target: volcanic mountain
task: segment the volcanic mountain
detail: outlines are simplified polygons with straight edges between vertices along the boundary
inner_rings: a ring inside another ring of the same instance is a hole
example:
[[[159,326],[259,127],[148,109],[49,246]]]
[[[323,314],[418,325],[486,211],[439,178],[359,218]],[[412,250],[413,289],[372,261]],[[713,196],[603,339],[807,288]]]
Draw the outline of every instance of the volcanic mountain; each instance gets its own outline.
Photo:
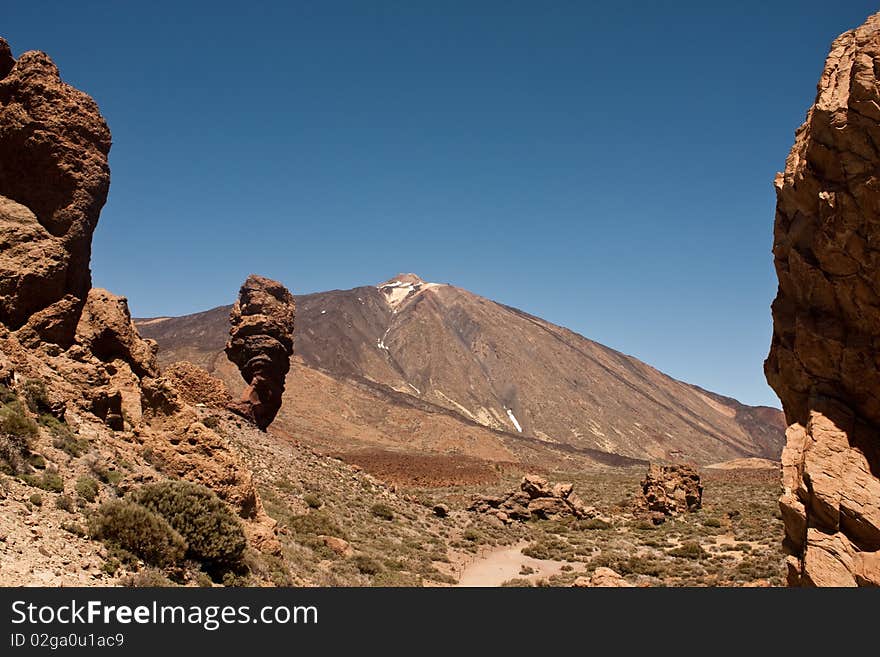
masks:
[[[523,461],[523,454],[582,454],[611,464],[635,460],[691,460],[702,464],[749,456],[778,458],[784,441],[783,413],[770,407],[751,407],[672,378],[642,362],[537,317],[451,285],[425,282],[413,274],[402,274],[378,285],[298,296],[294,356],[283,407],[275,426],[282,431],[342,450],[353,440],[360,446],[460,453],[500,461]],[[241,390],[241,380],[222,352],[229,331],[229,305],[193,315],[135,320],[140,334],[158,341],[162,364],[188,359],[222,379],[234,390]]]

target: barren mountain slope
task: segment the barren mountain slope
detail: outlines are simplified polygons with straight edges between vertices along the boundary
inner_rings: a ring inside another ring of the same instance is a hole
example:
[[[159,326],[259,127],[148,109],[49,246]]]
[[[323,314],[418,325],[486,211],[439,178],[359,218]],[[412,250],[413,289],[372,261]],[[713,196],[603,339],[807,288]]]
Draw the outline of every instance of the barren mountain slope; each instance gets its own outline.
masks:
[[[450,411],[471,422],[511,435],[535,439],[553,445],[592,449],[636,458],[687,459],[707,463],[744,456],[778,457],[783,440],[781,412],[770,408],[754,408],[670,378],[648,365],[546,321],[453,286],[427,283],[408,273],[380,285],[297,296],[298,318],[295,353],[305,367],[320,370],[335,381],[369,382]],[[228,330],[228,306],[179,318],[156,318],[136,321],[141,334],[159,341],[161,362],[188,359],[234,384],[221,352]],[[304,389],[292,382],[286,394],[290,400],[279,422],[295,424],[299,408],[308,407]]]

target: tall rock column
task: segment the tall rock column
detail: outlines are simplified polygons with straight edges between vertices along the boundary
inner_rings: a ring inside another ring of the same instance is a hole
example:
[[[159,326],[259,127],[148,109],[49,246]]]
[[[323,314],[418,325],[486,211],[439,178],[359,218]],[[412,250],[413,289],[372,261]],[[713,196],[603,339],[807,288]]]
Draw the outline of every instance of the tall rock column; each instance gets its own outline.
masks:
[[[0,323],[13,330],[25,329],[34,341],[47,341],[70,346],[91,282],[89,265],[92,235],[108,193],[110,175],[107,158],[111,143],[111,134],[93,99],[63,82],[55,65],[46,53],[31,50],[14,60],[7,42],[0,37]]]
[[[770,353],[764,367],[768,381],[781,398],[789,425],[783,459],[783,494],[779,502],[784,519],[789,584],[812,586],[880,585],[880,80],[880,14],[870,17],[864,25],[837,38],[826,61],[814,105],[810,109],[786,161],[785,171],[776,177],[777,203],[773,250],[780,289],[772,307],[774,329]]]
[[[225,349],[228,359],[237,366],[248,385],[240,401],[233,404],[232,409],[255,423],[260,429],[265,430],[272,422],[281,406],[285,380],[293,350],[293,341],[295,302],[291,293],[280,282],[251,274],[241,287],[239,296],[230,314],[230,337]]]

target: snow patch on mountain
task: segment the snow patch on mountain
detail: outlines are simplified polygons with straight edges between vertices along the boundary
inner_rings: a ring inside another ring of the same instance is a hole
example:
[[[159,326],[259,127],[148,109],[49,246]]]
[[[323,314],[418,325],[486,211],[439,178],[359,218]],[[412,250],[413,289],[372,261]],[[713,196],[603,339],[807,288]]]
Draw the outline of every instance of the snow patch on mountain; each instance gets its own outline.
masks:
[[[518,432],[522,433],[522,428],[516,417],[511,409],[505,407],[505,410],[509,418],[512,422]]]

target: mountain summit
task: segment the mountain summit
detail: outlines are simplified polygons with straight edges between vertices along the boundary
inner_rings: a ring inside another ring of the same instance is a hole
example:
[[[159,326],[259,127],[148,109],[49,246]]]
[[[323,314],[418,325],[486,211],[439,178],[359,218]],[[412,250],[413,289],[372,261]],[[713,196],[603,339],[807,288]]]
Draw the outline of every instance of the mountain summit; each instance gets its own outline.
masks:
[[[451,285],[428,283],[414,274],[400,274],[378,285],[297,296],[298,320],[293,377],[309,379],[308,390],[291,382],[288,402],[275,426],[290,429],[293,435],[305,430],[299,412],[339,402],[338,396],[317,404],[330,387],[348,386],[348,393],[375,397],[362,408],[352,400],[339,419],[320,418],[320,442],[364,440],[364,435],[380,433],[383,442],[418,444],[433,450],[450,448],[483,456],[487,442],[499,445],[500,457],[514,458],[510,446],[515,443],[558,452],[578,452],[657,460],[690,460],[707,463],[745,456],[778,457],[784,438],[781,412],[773,408],[751,407],[676,380],[639,361],[544,320]],[[223,360],[217,358],[228,330],[228,307],[179,318],[137,321],[143,335],[158,340],[162,362],[188,359],[225,379]],[[439,413],[455,420],[455,426],[429,431],[431,438],[421,434]],[[389,408],[407,408],[405,418],[388,425]],[[459,434],[469,434],[471,443],[455,438]],[[475,426],[490,430],[475,434]]]

